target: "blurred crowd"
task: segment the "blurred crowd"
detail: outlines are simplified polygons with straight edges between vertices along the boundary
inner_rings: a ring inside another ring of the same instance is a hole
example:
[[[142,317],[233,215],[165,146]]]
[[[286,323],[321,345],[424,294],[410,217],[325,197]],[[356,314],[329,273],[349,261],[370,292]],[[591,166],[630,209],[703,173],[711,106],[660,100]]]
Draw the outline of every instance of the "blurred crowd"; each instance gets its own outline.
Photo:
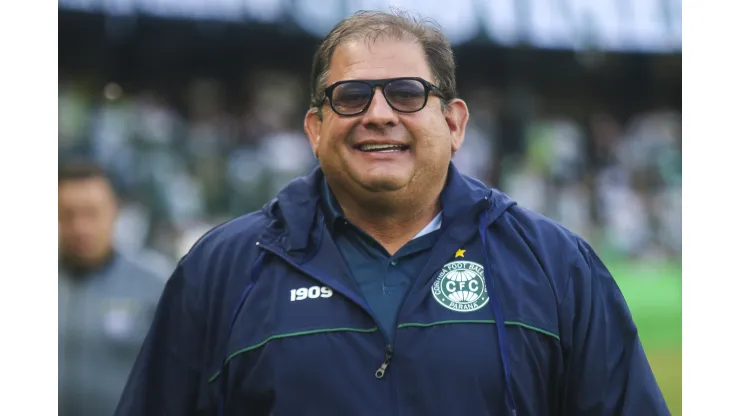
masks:
[[[115,241],[123,250],[146,251],[163,266],[181,256],[204,231],[221,222],[261,207],[288,181],[311,170],[317,164],[302,130],[302,119],[307,106],[306,80],[297,73],[274,70],[252,71],[240,92],[211,78],[193,78],[178,96],[153,89],[125,89],[113,82],[97,88],[83,78],[59,78],[59,159],[87,155],[108,169],[122,202]],[[461,170],[509,194],[521,205],[555,219],[594,243],[607,256],[660,259],[681,257],[681,113],[675,109],[657,108],[621,120],[607,112],[595,111],[577,115],[542,105],[544,99],[525,87],[503,92],[487,85],[460,80],[460,95],[468,104],[472,114],[463,148],[452,159]]]

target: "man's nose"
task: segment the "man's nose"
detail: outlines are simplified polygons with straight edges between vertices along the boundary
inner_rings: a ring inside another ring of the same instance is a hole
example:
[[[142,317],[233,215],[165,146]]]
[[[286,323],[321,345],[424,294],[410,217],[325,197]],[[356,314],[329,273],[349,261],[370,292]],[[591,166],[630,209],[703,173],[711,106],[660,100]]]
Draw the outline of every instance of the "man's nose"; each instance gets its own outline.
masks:
[[[363,117],[363,123],[367,126],[373,125],[380,127],[398,124],[398,115],[388,103],[380,87],[376,87],[373,91],[373,95],[369,106]]]

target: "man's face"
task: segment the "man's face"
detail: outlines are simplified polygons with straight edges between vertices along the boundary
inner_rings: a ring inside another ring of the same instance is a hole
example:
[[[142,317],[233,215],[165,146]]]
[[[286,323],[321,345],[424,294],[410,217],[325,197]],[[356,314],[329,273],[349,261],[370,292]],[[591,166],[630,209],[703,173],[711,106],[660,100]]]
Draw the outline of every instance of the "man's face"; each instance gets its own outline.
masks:
[[[58,215],[61,250],[76,261],[86,264],[93,264],[99,261],[108,254],[111,248],[116,216],[116,201],[109,183],[103,178],[92,178],[88,179],[70,180],[59,183],[58,190]]]
[[[468,110],[461,100],[453,100],[449,111],[443,112],[441,98],[431,93],[426,106],[420,111],[413,113],[400,113],[391,108],[379,87],[374,90],[371,106],[364,113],[353,116],[340,116],[332,110],[327,100],[322,108],[323,121],[319,120],[316,114],[309,112],[306,117],[305,127],[313,148],[328,179],[349,191],[360,192],[392,192],[406,190],[416,192],[443,181],[453,152],[457,151],[463,139]],[[338,81],[355,79],[368,80],[402,77],[419,77],[435,83],[420,44],[408,41],[379,39],[370,45],[363,40],[343,43],[336,49],[331,62],[329,80],[325,87]],[[403,144],[403,150],[381,152],[364,150],[363,144]]]

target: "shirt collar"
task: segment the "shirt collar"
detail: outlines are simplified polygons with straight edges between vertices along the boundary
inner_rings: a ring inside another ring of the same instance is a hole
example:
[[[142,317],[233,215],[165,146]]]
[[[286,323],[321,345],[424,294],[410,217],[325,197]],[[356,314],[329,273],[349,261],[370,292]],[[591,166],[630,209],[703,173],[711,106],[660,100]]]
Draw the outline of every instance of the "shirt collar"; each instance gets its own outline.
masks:
[[[442,224],[443,213],[440,211],[425,228],[420,231],[413,239],[419,238],[423,236],[431,233],[440,229]]]

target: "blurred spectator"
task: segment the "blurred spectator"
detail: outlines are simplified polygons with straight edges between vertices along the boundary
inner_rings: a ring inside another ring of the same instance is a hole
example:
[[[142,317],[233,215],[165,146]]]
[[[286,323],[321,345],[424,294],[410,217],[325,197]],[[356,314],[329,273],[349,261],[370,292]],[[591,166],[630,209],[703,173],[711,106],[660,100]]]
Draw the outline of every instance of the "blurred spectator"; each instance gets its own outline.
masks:
[[[490,186],[494,185],[500,154],[497,144],[499,139],[498,134],[499,101],[495,91],[482,85],[476,85],[476,88],[466,92],[464,96],[470,110],[470,119],[466,128],[465,143],[454,156],[453,160],[460,172],[482,180]]]
[[[131,260],[113,245],[117,213],[117,203],[111,184],[102,169],[92,164],[74,163],[61,167],[58,180],[59,251],[58,300],[58,369],[59,416],[97,416],[113,414],[127,377],[150,325],[154,310],[165,281],[164,277]]]

